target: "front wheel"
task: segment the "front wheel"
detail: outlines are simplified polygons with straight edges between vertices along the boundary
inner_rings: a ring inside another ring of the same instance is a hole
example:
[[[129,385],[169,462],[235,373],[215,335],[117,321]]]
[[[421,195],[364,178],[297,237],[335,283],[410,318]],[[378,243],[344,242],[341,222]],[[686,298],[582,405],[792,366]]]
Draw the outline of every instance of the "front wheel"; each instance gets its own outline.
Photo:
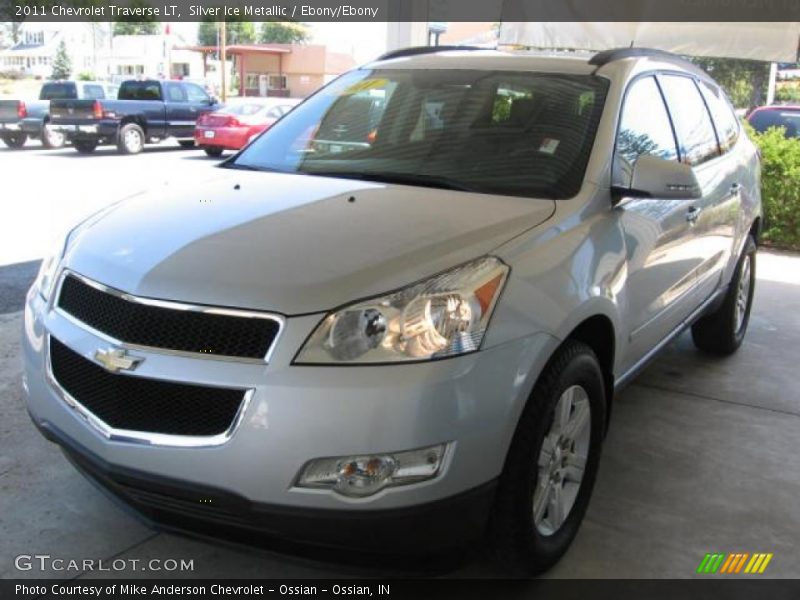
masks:
[[[27,135],[20,133],[15,134],[4,134],[1,138],[5,145],[13,149],[17,149],[22,148],[25,144],[27,140]]]
[[[220,157],[223,153],[223,148],[214,146],[210,146],[203,148],[206,154],[211,157]]]
[[[143,150],[145,142],[145,136],[141,127],[134,123],[129,123],[121,127],[118,136],[117,147],[119,152],[123,154],[138,154]]]
[[[490,532],[496,555],[504,568],[514,574],[528,576],[542,572],[555,564],[566,551],[576,534],[587,508],[597,473],[605,424],[606,402],[603,374],[597,358],[592,350],[583,343],[568,341],[560,348],[540,376],[520,419],[501,475],[491,521]]]
[[[752,236],[748,236],[744,249],[740,257],[723,303],[715,312],[703,317],[692,326],[692,338],[697,348],[705,352],[722,356],[733,354],[742,345],[748,326],[755,288],[756,274],[756,244]]]
[[[77,152],[84,154],[90,154],[94,152],[98,145],[97,141],[91,140],[78,140],[73,142],[73,145]]]

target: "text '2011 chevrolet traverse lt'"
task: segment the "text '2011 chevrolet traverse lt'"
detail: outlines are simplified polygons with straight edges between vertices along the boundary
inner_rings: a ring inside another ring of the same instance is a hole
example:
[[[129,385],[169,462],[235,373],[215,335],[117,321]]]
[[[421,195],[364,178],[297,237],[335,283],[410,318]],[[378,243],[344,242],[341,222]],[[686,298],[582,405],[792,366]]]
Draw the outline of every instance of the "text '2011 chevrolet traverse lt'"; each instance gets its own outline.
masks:
[[[721,355],[737,350],[747,328],[755,281],[755,253],[761,219],[758,157],[720,87],[694,66],[665,53],[627,48],[585,58],[478,51],[399,51],[334,80],[195,187],[119,202],[77,226],[44,264],[27,298],[24,331],[25,381],[30,415],[46,437],[58,443],[80,469],[158,525],[214,535],[246,535],[399,553],[454,549],[486,535],[507,567],[530,574],[554,565],[575,536],[591,495],[614,395],[654,354],[688,326],[699,349]]]

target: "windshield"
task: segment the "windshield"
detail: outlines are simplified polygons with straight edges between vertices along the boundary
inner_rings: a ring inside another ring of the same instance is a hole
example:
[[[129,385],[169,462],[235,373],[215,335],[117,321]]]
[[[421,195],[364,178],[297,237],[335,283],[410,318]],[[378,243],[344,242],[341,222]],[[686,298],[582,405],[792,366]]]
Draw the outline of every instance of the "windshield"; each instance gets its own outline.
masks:
[[[527,197],[568,198],[579,191],[605,98],[608,82],[600,77],[522,72],[493,72],[469,70],[386,70],[356,70],[334,81],[289,114],[249,146],[228,166],[411,184]]]

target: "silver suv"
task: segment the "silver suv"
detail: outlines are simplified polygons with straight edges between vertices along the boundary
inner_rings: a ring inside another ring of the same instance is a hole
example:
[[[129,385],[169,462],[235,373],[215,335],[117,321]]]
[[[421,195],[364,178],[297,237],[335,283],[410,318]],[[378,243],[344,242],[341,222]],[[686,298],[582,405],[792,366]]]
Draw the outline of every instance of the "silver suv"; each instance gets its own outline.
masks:
[[[79,225],[46,261],[27,298],[24,335],[25,381],[30,415],[46,437],[58,443],[78,468],[160,526],[219,536],[284,539],[322,545],[417,554],[454,549],[487,534],[505,565],[525,574],[547,569],[563,554],[578,530],[592,491],[614,396],[656,353],[689,326],[699,349],[718,354],[732,354],[742,342],[753,297],[756,247],[761,221],[758,157],[721,89],[706,74],[673,55],[640,49],[604,52],[591,58],[427,49],[396,52],[337,78],[197,185],[118,203]]]

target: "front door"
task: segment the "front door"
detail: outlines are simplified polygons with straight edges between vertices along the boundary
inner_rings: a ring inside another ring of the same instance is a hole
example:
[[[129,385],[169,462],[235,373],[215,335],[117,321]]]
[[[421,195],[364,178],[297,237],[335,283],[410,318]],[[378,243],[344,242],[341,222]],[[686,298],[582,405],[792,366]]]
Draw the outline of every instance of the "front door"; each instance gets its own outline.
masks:
[[[694,307],[692,296],[696,281],[696,273],[700,260],[693,250],[692,222],[687,218],[691,207],[691,201],[646,197],[622,197],[615,208],[626,241],[627,275],[628,350],[623,359],[623,371],[634,365],[691,314]],[[640,156],[653,155],[670,160],[679,160],[674,132],[655,76],[645,76],[637,79],[630,85],[626,94],[618,133],[614,160],[613,183],[620,188],[629,188],[633,167]]]

